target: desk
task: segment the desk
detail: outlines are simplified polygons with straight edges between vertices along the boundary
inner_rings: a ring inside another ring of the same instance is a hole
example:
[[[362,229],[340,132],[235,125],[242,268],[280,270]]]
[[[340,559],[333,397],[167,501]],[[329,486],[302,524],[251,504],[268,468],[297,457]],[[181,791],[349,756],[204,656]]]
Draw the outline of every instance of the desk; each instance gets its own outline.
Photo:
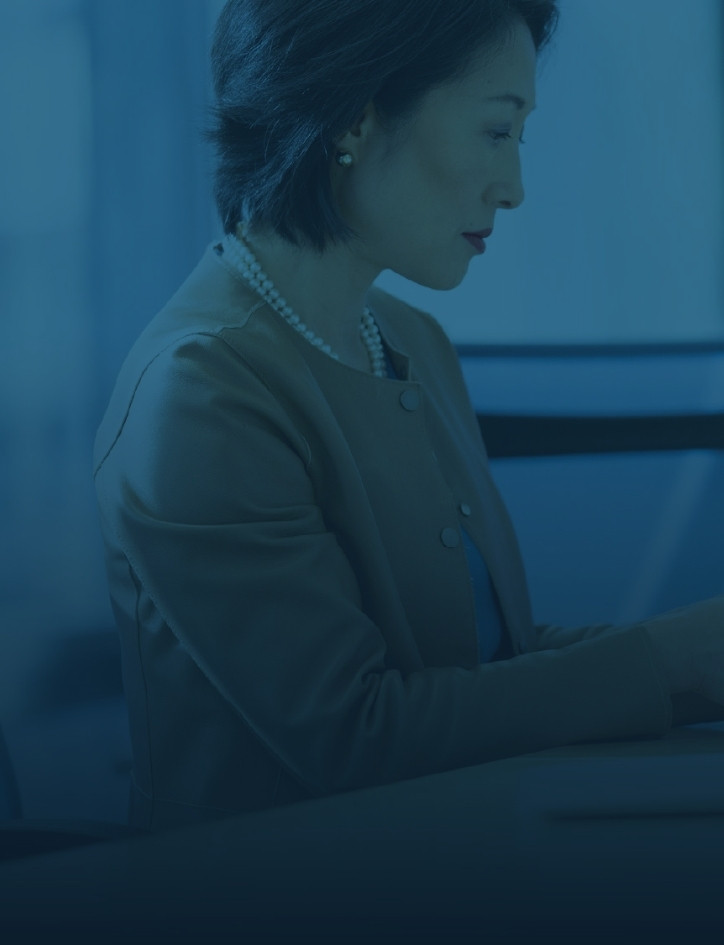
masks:
[[[724,722],[673,729],[664,739],[570,746],[168,832],[43,856],[0,866],[0,942],[123,942],[348,943],[548,942],[585,944],[596,942],[719,945],[724,941]]]

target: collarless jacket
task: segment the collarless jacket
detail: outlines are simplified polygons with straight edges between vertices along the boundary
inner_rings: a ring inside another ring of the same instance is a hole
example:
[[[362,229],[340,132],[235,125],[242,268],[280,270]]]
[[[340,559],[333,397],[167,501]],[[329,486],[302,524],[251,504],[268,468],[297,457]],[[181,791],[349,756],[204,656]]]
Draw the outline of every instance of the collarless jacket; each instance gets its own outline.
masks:
[[[489,472],[488,459],[454,349],[434,318],[373,287],[368,298],[401,380],[380,379],[337,362],[314,347],[246,286],[215,247],[210,245],[194,272],[138,339],[123,366],[95,442],[94,471],[113,610],[119,627],[133,750],[133,822],[155,829],[405,779],[578,741],[663,735],[672,723],[672,708],[644,626],[534,627],[524,569],[511,522]],[[487,562],[505,623],[502,660],[479,664],[472,589],[460,528],[464,527]]]

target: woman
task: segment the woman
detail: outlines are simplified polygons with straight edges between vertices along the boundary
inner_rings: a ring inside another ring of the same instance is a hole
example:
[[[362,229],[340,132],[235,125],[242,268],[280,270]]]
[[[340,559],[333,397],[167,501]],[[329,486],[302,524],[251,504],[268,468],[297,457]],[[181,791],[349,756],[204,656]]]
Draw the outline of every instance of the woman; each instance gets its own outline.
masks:
[[[523,199],[519,153],[524,121],[535,105],[535,63],[556,25],[556,0],[339,0],[230,0],[219,17],[212,54],[217,103],[211,137],[218,146],[216,197],[224,231],[171,301],[150,323],[128,356],[96,440],[95,472],[113,606],[121,634],[134,757],[133,821],[155,829],[413,777],[573,742],[662,735],[677,721],[724,716],[724,598],[716,598],[631,627],[534,627],[522,563],[510,521],[494,483],[454,350],[435,320],[371,285],[385,267],[435,290],[457,287],[481,244],[472,234],[492,231],[497,211],[517,208]],[[685,716],[679,700],[700,696]]]

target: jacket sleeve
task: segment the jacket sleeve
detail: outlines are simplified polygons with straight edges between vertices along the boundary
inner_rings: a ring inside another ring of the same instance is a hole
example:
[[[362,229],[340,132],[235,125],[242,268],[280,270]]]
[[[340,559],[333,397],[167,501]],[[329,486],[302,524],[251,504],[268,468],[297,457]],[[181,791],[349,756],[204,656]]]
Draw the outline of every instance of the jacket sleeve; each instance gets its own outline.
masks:
[[[381,784],[576,742],[663,735],[671,725],[671,707],[643,629],[636,627],[474,668],[430,667],[404,675],[387,665],[385,636],[361,608],[356,577],[334,534],[327,529],[308,471],[310,447],[263,381],[220,337],[198,334],[164,351],[144,371],[115,442],[100,460],[96,478],[99,503],[125,557],[185,653],[281,765],[314,795]]]
[[[640,622],[637,626],[655,631],[657,624],[676,622],[684,635],[693,623],[711,623],[724,628],[724,596],[717,596],[649,618]],[[538,650],[555,649],[570,646],[585,640],[601,639],[610,634],[624,632],[629,628],[608,624],[602,624],[573,628],[567,628],[547,624],[535,626]],[[719,721],[724,721],[724,706],[694,692],[675,693],[672,697],[672,726]]]
[[[600,624],[571,628],[548,624],[538,624],[535,628],[536,649],[541,650],[559,649],[584,640],[591,640],[601,635],[618,629],[615,625],[607,624]]]

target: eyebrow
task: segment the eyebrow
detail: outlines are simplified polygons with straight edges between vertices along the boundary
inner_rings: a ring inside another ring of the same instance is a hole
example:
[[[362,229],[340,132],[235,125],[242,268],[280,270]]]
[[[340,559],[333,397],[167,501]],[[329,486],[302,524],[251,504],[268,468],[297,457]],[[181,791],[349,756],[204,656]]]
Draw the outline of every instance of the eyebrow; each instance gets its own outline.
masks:
[[[513,93],[506,93],[488,98],[483,101],[500,102],[511,102],[516,106],[518,110],[522,110],[527,106],[527,102],[519,96]],[[534,105],[531,111],[538,107]]]

